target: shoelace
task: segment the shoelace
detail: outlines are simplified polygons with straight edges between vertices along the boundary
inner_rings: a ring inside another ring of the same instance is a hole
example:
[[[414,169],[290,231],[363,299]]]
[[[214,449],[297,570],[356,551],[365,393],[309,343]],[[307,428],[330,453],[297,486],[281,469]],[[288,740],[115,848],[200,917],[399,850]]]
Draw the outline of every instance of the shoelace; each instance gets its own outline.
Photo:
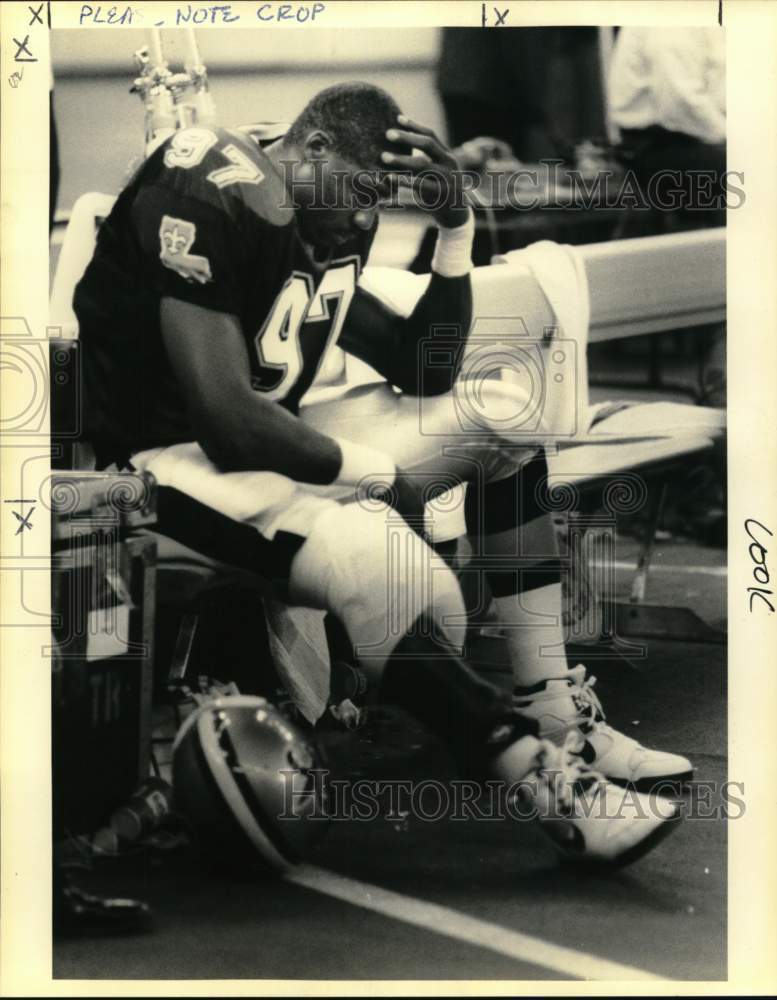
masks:
[[[607,724],[605,713],[601,702],[593,688],[597,680],[595,676],[585,678],[585,667],[579,663],[570,673],[577,686],[573,691],[573,697],[580,710],[580,714],[588,731],[599,732],[615,736],[615,731]],[[631,739],[621,734],[621,739]],[[633,745],[638,741],[630,740]]]
[[[566,809],[572,810],[576,793],[582,790],[588,790],[595,785],[606,781],[603,775],[587,766],[577,754],[580,748],[580,735],[570,731],[566,736],[563,744],[559,746],[547,740],[542,741],[539,753],[540,761],[537,773],[543,773],[550,780],[556,803]]]
[[[579,664],[569,672],[573,685],[572,696],[581,716],[585,718],[586,723],[593,729],[602,727],[607,728],[604,710],[600,700],[594,689],[597,680],[596,676],[585,677],[585,668],[583,664]]]
[[[570,723],[571,728],[567,731],[567,735],[584,733],[599,732],[614,735],[615,731],[606,722],[606,716],[601,702],[594,689],[597,679],[594,675],[586,678],[586,667],[582,664],[578,664],[562,676],[550,679],[555,680],[564,680],[569,682],[570,692],[578,712],[577,720]],[[545,690],[531,695],[531,701],[555,701],[559,696],[558,691]],[[523,698],[519,696],[514,699],[520,705]],[[584,742],[581,738],[581,747]]]
[[[596,676],[585,677],[586,670],[584,664],[579,664],[564,675],[550,678],[550,680],[562,680],[568,682],[571,689],[570,693],[573,698],[581,720],[591,728],[595,728],[605,723],[605,713],[600,700],[593,689],[597,680]],[[559,696],[558,690],[550,690],[546,687],[544,691],[536,692],[529,696],[513,696],[518,706],[525,700],[535,703],[541,701],[555,701]]]

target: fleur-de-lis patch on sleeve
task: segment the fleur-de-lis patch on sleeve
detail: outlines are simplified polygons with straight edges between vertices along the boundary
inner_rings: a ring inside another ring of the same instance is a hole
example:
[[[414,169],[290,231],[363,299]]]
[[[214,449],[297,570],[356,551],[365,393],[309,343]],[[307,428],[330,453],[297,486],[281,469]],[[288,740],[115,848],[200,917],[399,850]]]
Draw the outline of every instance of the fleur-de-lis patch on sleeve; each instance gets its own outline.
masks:
[[[160,243],[160,259],[165,266],[173,270],[187,281],[195,281],[204,284],[212,279],[210,263],[207,257],[189,253],[196,237],[196,227],[192,222],[164,215],[159,229]]]

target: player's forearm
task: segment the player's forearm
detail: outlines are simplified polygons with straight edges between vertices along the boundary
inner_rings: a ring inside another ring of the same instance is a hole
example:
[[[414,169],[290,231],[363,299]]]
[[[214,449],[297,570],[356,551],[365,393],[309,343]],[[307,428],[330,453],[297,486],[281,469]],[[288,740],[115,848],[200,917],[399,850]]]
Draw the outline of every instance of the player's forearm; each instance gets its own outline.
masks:
[[[392,382],[404,392],[415,395],[437,395],[450,391],[458,373],[464,345],[472,319],[472,291],[469,273],[456,277],[445,277],[433,271],[429,285],[409,317],[397,320],[397,347]]]
[[[174,372],[184,393],[196,438],[210,460],[223,471],[272,471],[300,482],[326,484],[336,480],[341,471],[342,457],[338,443],[305,424],[277,402],[269,400],[251,388],[249,359],[240,321],[236,316],[206,309],[166,296],[160,304],[160,319],[165,346]]]
[[[299,482],[320,485],[336,483],[351,486],[373,483],[389,486],[394,482],[397,468],[392,458],[378,450],[323,435],[278,404],[261,399],[252,392],[244,396],[238,393],[231,399],[230,404],[211,417],[201,414],[195,418],[199,442],[212,462],[225,472],[244,471],[265,471],[274,472]]]
[[[337,442],[312,428],[278,404],[264,400],[251,391],[234,395],[220,405],[218,413],[201,412],[193,415],[199,442],[212,462],[224,471],[272,471],[301,482],[324,484],[336,481],[342,462],[341,452]]]
[[[471,209],[465,209],[462,224],[453,229],[440,228],[433,259],[431,281],[410,316],[399,322],[395,384],[405,392],[417,395],[437,395],[450,391],[458,373],[464,345],[472,321],[471,255],[475,229],[474,217]]]

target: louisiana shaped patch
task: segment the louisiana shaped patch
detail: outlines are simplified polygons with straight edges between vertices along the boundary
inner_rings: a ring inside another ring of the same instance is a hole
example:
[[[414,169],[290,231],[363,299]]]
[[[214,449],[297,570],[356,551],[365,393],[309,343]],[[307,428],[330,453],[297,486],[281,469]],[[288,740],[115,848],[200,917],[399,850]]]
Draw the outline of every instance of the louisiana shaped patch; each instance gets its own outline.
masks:
[[[196,281],[202,284],[212,280],[210,263],[207,257],[189,252],[196,238],[196,227],[192,222],[164,215],[159,229],[160,243],[160,259],[165,266],[173,270],[188,282]]]

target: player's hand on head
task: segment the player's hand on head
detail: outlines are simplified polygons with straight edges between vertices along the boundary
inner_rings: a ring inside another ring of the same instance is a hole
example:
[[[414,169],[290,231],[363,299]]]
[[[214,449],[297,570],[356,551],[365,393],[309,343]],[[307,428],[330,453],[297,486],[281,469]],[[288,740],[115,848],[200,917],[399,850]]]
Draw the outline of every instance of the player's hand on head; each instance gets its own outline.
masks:
[[[447,228],[454,228],[464,224],[468,220],[469,210],[466,196],[463,190],[461,166],[458,160],[432,129],[400,114],[397,127],[387,130],[386,137],[391,144],[407,148],[407,152],[385,151],[382,155],[384,165],[398,176],[400,182],[412,187],[418,193],[418,205],[432,213],[438,224]]]

